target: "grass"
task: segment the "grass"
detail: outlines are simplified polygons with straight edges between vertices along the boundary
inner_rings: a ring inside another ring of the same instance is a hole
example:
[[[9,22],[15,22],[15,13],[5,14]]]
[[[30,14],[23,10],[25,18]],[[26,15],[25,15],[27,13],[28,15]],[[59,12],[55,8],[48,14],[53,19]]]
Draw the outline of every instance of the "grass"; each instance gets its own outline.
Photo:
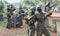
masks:
[[[1,26],[4,27],[7,25],[7,19],[4,19],[4,21],[0,21],[0,28]]]

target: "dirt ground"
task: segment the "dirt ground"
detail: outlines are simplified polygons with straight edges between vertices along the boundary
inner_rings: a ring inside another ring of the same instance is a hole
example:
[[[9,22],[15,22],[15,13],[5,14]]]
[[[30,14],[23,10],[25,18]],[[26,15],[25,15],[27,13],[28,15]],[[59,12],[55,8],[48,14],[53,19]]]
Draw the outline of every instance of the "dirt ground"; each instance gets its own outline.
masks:
[[[0,36],[28,36],[27,33],[27,27],[20,28],[8,29],[4,27],[0,27]],[[56,33],[52,32],[51,34],[52,36],[56,36]]]
[[[2,22],[0,22],[0,36],[28,36],[27,33],[27,28],[28,26],[26,24],[22,26],[24,27],[20,28],[17,28],[7,29],[6,26],[7,25],[6,20]],[[51,33],[52,36],[56,36],[56,33],[52,32]]]

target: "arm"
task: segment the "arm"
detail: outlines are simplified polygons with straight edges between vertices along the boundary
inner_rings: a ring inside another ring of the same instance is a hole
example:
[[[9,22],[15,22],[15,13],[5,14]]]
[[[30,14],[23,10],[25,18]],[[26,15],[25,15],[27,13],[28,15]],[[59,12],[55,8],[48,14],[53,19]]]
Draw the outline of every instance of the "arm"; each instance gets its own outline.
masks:
[[[33,16],[29,19],[28,18],[27,24],[29,25],[33,25],[36,21],[36,16],[35,15]]]
[[[52,15],[53,11],[54,10],[50,10],[49,12],[45,14],[45,17],[48,17]]]
[[[43,19],[45,19],[50,16],[51,16],[53,12],[51,11],[52,12],[45,13],[45,18]]]
[[[52,13],[49,13],[45,16],[48,17],[52,15]]]

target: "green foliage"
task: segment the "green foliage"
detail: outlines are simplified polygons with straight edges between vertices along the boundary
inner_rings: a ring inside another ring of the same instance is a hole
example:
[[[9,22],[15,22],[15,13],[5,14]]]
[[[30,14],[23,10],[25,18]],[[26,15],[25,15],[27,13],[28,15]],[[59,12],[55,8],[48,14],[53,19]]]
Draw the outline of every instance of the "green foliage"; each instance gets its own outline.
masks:
[[[0,28],[1,26],[6,27],[7,23],[7,19],[4,19],[4,21],[0,21]]]
[[[44,2],[40,0],[24,0],[24,3],[30,5],[31,6],[36,5],[42,2],[43,4]]]
[[[0,0],[0,13],[2,13],[4,8],[4,6],[2,2]]]
[[[32,6],[37,6],[35,5],[42,4],[44,7],[44,2],[45,4],[44,0],[43,1],[41,0],[25,0],[19,4],[21,4],[21,5],[26,7],[26,9],[28,9]]]

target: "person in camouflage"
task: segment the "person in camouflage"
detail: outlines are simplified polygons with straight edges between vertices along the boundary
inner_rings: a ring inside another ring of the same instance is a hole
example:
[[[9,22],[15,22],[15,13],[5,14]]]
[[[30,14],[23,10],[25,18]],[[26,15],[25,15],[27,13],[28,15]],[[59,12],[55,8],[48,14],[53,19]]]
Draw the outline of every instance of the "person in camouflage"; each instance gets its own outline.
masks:
[[[11,23],[12,15],[13,17],[13,12],[15,9],[15,7],[11,4],[12,5],[8,5],[7,10],[7,15],[8,19],[7,17],[8,22],[7,27],[8,29],[12,27]]]
[[[45,16],[44,12],[43,14],[41,7],[39,6],[41,5],[37,6],[37,9],[38,13],[34,15],[30,18],[28,22],[30,25],[35,23],[37,20],[37,29],[36,27],[37,36],[42,36],[43,33],[45,36],[50,36],[50,34],[44,23],[45,19],[53,13],[50,13]]]
[[[27,24],[29,25],[28,34],[30,36],[34,36],[35,32],[35,24],[33,23],[34,24],[29,24],[28,21],[30,20],[30,16],[31,17],[35,14],[36,8],[37,7],[33,6],[30,8],[30,14],[28,15],[28,19]]]
[[[19,12],[18,14],[19,10],[16,9],[13,13],[14,15],[14,21],[15,27],[18,27],[19,22],[17,21],[20,19],[19,16]]]
[[[24,11],[22,6],[20,6],[18,14],[19,14],[18,18],[17,19],[18,22],[17,27],[22,27],[23,23],[23,19],[25,15],[25,11]]]

